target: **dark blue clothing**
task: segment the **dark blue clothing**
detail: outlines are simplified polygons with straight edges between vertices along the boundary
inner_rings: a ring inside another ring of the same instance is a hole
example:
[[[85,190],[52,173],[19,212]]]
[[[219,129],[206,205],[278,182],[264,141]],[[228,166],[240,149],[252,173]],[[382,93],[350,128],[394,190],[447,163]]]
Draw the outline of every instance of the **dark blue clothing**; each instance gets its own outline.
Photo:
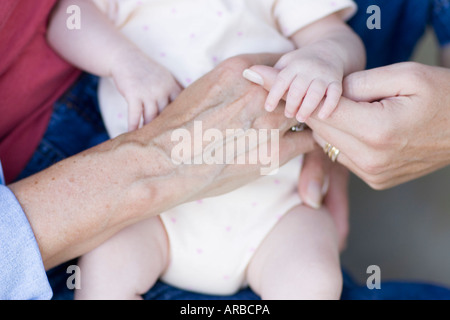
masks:
[[[367,67],[368,69],[409,60],[418,41],[424,33],[427,26],[432,26],[438,38],[439,42],[442,46],[450,44],[450,0],[356,0],[358,7],[358,12],[349,22],[350,26],[358,33],[364,42],[367,52]],[[372,15],[367,13],[367,8],[372,5],[376,5],[380,8],[381,14],[381,30],[367,28],[367,20]]]
[[[408,60],[427,25],[433,25],[441,45],[450,44],[450,13],[449,0],[357,0],[359,11],[349,23],[363,39],[367,49],[369,68],[385,65]],[[32,159],[19,178],[23,178],[40,171],[57,162],[105,141],[108,137],[102,122],[98,106],[96,93],[98,78],[84,74],[70,91],[57,102],[46,133]],[[426,284],[400,283],[384,283],[381,290],[371,290],[354,282],[345,272],[342,299],[450,299],[450,291],[444,288]],[[218,299],[224,298],[200,295],[179,290],[159,282],[143,297],[154,300]],[[67,289],[66,280],[70,275],[66,273],[68,264],[77,264],[75,260],[49,271],[48,277],[54,293],[54,299],[73,299],[73,292]],[[367,28],[367,19],[371,16],[365,12],[370,5],[378,5],[381,10],[381,30]],[[227,299],[253,300],[258,298],[251,290],[246,289]]]

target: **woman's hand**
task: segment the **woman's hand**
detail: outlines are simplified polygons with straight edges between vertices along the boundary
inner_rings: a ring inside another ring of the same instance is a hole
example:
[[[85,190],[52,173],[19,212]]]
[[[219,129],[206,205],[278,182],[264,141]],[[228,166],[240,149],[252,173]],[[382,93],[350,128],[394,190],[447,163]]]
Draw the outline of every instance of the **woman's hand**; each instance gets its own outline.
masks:
[[[325,146],[325,141],[341,150],[338,160],[375,189],[386,189],[414,179],[450,165],[450,70],[413,63],[401,63],[394,65],[352,74],[344,81],[344,96],[354,101],[342,99],[335,116],[325,121],[314,118],[309,123],[320,145]]]
[[[337,160],[348,168],[375,189],[386,189],[414,179],[444,167],[450,164],[450,70],[444,68],[432,67],[410,62],[350,74],[344,81],[344,96],[332,116],[325,120],[319,120],[316,113],[306,123],[313,129],[316,140],[323,147],[328,143],[341,150]],[[259,74],[265,87],[270,87],[276,76],[271,68],[259,67],[250,68]]]

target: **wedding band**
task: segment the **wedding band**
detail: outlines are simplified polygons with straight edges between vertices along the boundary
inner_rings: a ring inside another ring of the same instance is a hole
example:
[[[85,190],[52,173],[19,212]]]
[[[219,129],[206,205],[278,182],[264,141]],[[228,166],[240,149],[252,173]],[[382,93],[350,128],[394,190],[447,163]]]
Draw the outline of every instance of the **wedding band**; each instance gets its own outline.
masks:
[[[306,128],[308,126],[304,123],[299,123],[299,124],[291,128],[291,131],[294,132],[303,132]]]
[[[331,160],[332,162],[336,162],[337,159],[340,153],[340,150],[328,143],[327,143],[323,149],[324,151],[328,156]]]

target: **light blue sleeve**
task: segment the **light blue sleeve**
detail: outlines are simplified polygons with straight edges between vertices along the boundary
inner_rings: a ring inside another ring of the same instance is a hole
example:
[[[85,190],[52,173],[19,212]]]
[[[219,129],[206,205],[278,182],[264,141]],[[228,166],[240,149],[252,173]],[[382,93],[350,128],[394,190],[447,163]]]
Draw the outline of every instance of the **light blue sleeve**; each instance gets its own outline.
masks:
[[[52,298],[52,292],[44,267],[38,246],[33,232],[25,214],[13,193],[6,187],[0,184],[0,299],[5,300],[47,300]]]

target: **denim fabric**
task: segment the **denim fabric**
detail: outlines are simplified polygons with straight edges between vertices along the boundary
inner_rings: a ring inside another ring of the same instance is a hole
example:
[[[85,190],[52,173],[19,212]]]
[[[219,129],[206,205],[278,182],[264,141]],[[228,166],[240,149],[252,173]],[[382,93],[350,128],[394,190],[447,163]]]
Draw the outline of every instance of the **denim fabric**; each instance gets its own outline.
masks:
[[[363,0],[355,0],[359,8],[357,14],[349,21],[349,25],[357,32],[362,39],[366,47],[367,53],[367,68],[373,68],[409,60],[417,43],[423,35],[427,26],[432,26],[435,32],[441,46],[446,45],[450,43],[450,0]],[[381,29],[376,29],[370,30],[367,26],[367,20],[372,13],[367,13],[367,8],[372,5],[377,5],[381,11]]]
[[[354,0],[358,5],[358,13],[349,21],[349,25],[357,32],[362,39],[366,47],[367,53],[367,68],[373,68],[400,62],[409,60],[417,43],[423,34],[427,25],[430,21],[432,5],[432,0]],[[381,11],[381,29],[369,29],[367,26],[367,20],[372,15],[367,13],[367,8],[372,5],[377,5]]]
[[[448,45],[450,44],[450,0],[434,0],[434,4],[431,24],[433,25],[437,37],[441,46]]]
[[[46,132],[37,149],[26,167],[19,176],[18,180],[28,177],[28,176],[41,171],[58,162],[68,157],[72,156],[92,147],[108,139],[108,135],[104,126],[99,109],[97,98],[97,92],[98,78],[87,74],[83,74],[72,88],[54,104],[54,110],[52,115]]]
[[[344,269],[343,274],[343,288],[341,300],[450,300],[450,289],[439,286],[425,283],[401,282],[381,282],[381,289],[370,290],[363,284],[357,283]],[[157,282],[152,289],[142,296],[146,300],[261,300],[253,291],[248,288],[240,291],[234,295],[230,296],[216,296],[204,295],[181,290],[161,282]],[[53,270],[53,274],[49,277],[54,291],[54,300],[72,300],[75,292],[67,289],[66,283],[68,275],[65,273],[69,264],[76,264],[76,261],[72,261]],[[81,278],[81,287],[83,286]]]
[[[0,186],[0,295],[0,300],[18,300],[41,299],[50,299],[52,295],[52,291],[48,283],[38,246],[32,230],[24,213],[20,205],[11,191],[6,186]]]

